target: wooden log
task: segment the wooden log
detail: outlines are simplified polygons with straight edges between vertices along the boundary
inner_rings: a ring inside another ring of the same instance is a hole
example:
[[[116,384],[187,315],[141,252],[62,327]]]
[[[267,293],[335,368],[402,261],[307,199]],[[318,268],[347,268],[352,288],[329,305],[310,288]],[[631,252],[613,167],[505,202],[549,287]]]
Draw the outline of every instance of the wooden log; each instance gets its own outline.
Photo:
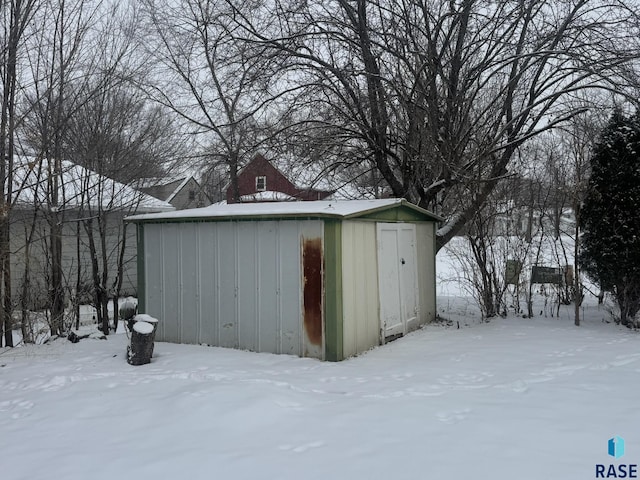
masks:
[[[158,323],[158,319],[155,318],[147,314],[136,314],[133,319],[136,322],[145,322],[149,323],[153,325],[152,340],[151,352],[151,356],[153,356],[155,336],[157,328]]]
[[[142,365],[150,363],[153,347],[153,334],[154,328],[152,324],[147,322],[139,321],[134,324],[134,325],[127,353],[127,362],[132,365]]]

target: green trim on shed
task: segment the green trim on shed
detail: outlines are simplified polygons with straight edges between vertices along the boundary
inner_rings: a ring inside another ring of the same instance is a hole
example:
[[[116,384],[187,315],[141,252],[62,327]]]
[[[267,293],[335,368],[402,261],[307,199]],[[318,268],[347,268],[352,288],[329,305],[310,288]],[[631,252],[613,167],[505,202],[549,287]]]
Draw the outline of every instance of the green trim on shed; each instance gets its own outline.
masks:
[[[140,223],[136,225],[137,235],[137,280],[138,312],[140,313],[146,313],[146,289],[145,266],[144,231],[144,224]]]
[[[328,220],[324,221],[324,241],[325,263],[324,283],[325,287],[325,360],[332,361],[339,361],[344,359],[343,340],[343,316],[342,293],[342,222],[338,220]]]
[[[356,213],[344,216],[343,219],[367,219],[386,222],[401,221],[408,221],[412,222],[419,221],[425,221],[438,222],[443,220],[443,218],[428,211],[403,199],[399,199],[399,203],[363,210]]]
[[[437,240],[436,236],[437,232],[437,225],[434,221],[432,228],[433,263],[433,279],[432,283],[433,287],[434,316],[429,322],[434,322],[438,315],[437,296],[437,263],[436,259],[437,253]]]

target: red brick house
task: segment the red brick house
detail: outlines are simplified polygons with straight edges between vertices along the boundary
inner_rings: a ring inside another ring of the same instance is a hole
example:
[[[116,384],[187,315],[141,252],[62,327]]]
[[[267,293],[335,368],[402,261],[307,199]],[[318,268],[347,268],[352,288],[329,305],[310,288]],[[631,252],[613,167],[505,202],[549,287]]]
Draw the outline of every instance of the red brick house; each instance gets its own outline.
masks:
[[[257,154],[252,161],[238,172],[238,182],[240,202],[298,201],[323,200],[334,192],[309,188],[298,188],[278,169],[262,155]],[[226,193],[227,203],[233,203],[232,187],[228,185]]]

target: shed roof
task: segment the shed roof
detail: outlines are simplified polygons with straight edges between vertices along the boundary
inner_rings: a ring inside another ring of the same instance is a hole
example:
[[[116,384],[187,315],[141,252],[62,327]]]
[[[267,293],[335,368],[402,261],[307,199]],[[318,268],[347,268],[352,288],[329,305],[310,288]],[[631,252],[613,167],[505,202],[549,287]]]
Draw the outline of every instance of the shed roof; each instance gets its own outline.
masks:
[[[440,221],[442,218],[403,199],[394,199],[358,200],[347,200],[253,203],[215,204],[207,207],[154,214],[145,214],[128,217],[127,221],[138,222],[174,222],[200,220],[261,219],[272,218],[330,218],[342,219],[384,216],[390,220],[401,218],[392,218],[388,214],[404,212],[410,215],[412,219],[426,221]]]

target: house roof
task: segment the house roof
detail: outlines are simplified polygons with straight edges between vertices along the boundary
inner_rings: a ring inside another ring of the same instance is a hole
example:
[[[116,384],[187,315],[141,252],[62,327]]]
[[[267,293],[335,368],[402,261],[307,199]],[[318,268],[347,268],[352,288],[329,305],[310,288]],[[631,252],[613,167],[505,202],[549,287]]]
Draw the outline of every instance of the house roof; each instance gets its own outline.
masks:
[[[173,206],[168,203],[141,192],[131,186],[126,185],[69,161],[63,161],[60,186],[60,208],[100,208],[118,210],[132,210],[146,212],[158,212],[175,210]],[[14,177],[13,188],[16,206],[30,206],[36,204],[46,204],[49,195],[48,184],[48,161],[31,158],[22,158],[17,163]]]
[[[170,203],[174,198],[189,182],[193,177],[185,177],[171,193],[165,200]]]
[[[147,179],[142,182],[139,188],[143,192],[161,200],[168,202],[176,193],[181,188],[187,183],[190,177],[182,177],[178,179],[169,181],[156,179],[155,183]]]
[[[127,221],[138,222],[161,222],[209,220],[288,218],[330,218],[345,219],[363,217],[401,209],[413,214],[417,219],[440,222],[442,218],[403,199],[377,199],[375,200],[351,200],[280,202],[254,203],[217,204],[201,208],[154,214],[144,214],[127,217]]]

